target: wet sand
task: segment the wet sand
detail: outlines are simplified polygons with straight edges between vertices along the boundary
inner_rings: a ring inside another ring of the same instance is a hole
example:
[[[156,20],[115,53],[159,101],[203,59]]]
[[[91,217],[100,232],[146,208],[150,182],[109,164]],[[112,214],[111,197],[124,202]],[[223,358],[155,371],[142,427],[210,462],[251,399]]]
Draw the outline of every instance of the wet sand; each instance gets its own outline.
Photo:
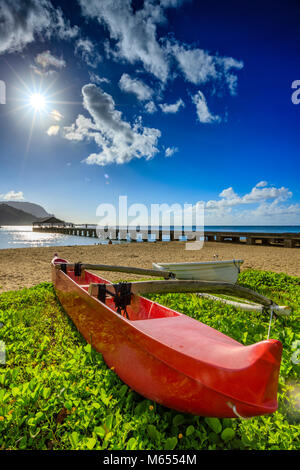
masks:
[[[206,242],[201,250],[185,250],[185,242],[133,243],[114,245],[76,246],[58,247],[56,250],[60,256],[71,262],[80,262],[133,266],[148,268],[152,268],[152,262],[211,261],[215,254],[219,254],[219,260],[234,259],[244,259],[242,270],[250,268],[278,272],[282,272],[300,277],[300,249],[294,248],[259,246],[250,246],[239,244]],[[9,290],[15,290],[25,287],[29,287],[45,281],[51,281],[50,272],[50,262],[55,252],[55,247],[45,247],[41,248],[25,248],[0,250],[0,293]],[[112,281],[118,281],[122,279],[136,279],[140,277],[127,274],[106,272],[102,276]]]

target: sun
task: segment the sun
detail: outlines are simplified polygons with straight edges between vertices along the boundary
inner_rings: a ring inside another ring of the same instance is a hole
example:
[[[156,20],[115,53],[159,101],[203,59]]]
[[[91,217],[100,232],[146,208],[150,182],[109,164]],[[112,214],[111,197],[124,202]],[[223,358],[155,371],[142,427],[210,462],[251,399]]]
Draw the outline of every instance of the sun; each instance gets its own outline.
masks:
[[[21,86],[16,86],[16,96],[11,100],[17,102],[16,106],[12,108],[10,112],[15,113],[21,121],[25,121],[29,126],[29,132],[25,155],[28,154],[33,134],[36,126],[44,129],[47,124],[47,119],[58,121],[64,118],[60,111],[60,105],[82,105],[82,101],[67,101],[63,99],[57,99],[57,95],[62,95],[70,86],[60,89],[52,89],[57,79],[54,79],[50,82],[44,83],[44,76],[41,76],[39,81],[33,74],[32,77],[31,84],[25,82],[21,76],[10,66]]]
[[[46,100],[45,96],[39,93],[33,93],[29,98],[29,102],[32,107],[37,111],[41,111],[45,109],[46,105]]]

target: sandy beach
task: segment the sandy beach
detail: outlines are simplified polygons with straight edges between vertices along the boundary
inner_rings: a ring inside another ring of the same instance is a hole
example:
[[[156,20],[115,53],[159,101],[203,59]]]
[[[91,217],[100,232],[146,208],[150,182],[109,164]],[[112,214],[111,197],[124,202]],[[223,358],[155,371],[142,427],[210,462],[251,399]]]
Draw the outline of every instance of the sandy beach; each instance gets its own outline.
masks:
[[[244,259],[243,270],[249,268],[282,272],[292,275],[300,276],[300,250],[280,247],[250,246],[239,244],[220,243],[206,242],[202,249],[193,251],[185,250],[185,242],[158,242],[156,243],[131,243],[119,245],[71,246],[57,248],[58,254],[72,262],[84,262],[133,266],[151,268],[153,262],[208,261],[213,260],[213,255],[218,254],[220,260],[231,259]],[[45,281],[51,281],[50,272],[50,262],[56,249],[52,247],[44,247],[40,248],[25,248],[0,250],[0,293],[9,290],[15,290],[25,287],[29,287]],[[139,276],[131,276],[127,274],[106,272],[102,276],[112,281],[137,278]]]

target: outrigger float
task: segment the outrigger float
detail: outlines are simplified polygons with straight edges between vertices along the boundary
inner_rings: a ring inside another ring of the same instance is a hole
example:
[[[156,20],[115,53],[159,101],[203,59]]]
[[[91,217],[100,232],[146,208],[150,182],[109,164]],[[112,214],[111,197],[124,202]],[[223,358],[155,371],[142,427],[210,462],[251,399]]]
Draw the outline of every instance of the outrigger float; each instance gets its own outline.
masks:
[[[153,268],[161,271],[165,270],[173,272],[177,279],[192,279],[197,280],[220,281],[220,282],[225,281],[233,284],[237,282],[238,276],[240,271],[240,267],[244,260],[232,260],[219,260],[200,262],[163,263],[153,263]]]
[[[164,270],[158,274],[165,280],[158,280],[113,284],[89,271],[93,270],[127,272],[146,275],[158,276],[157,270],[77,263],[73,264],[56,256],[52,262],[52,277],[57,295],[63,307],[87,342],[102,355],[108,367],[113,368],[123,382],[145,397],[165,406],[182,412],[211,417],[251,417],[275,412],[277,408],[277,391],[282,349],[282,345],[278,340],[268,339],[249,346],[245,346],[201,322],[140,296],[147,293],[188,292],[215,294],[226,294],[252,301],[273,312],[278,307],[269,299],[249,289],[228,283],[196,280],[176,280],[171,273]]]

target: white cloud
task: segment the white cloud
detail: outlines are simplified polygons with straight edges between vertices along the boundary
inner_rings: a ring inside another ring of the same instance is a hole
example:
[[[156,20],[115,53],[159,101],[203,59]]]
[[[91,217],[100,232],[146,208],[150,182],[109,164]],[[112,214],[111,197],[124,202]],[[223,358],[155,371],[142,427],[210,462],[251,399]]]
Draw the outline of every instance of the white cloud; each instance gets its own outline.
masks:
[[[264,187],[261,189],[257,186],[252,189],[250,193],[245,195],[242,199],[243,203],[253,203],[258,202],[264,200],[273,199],[277,201],[284,201],[290,198],[292,194],[287,188],[283,187],[279,188],[271,187]]]
[[[54,74],[58,70],[63,68],[67,65],[65,61],[62,57],[60,58],[56,57],[48,50],[38,54],[34,59],[36,64],[30,65],[35,73],[41,76],[45,76]]]
[[[53,36],[62,39],[73,39],[78,33],[78,26],[71,27],[69,21],[65,19],[60,8],[55,9],[49,0],[32,0],[28,1],[20,0],[1,0],[0,7],[0,53],[19,52],[27,45],[33,42],[37,37],[49,39]]]
[[[263,187],[267,186],[268,183],[266,181],[262,181],[258,183],[257,183],[256,187]]]
[[[24,196],[22,191],[15,192],[13,189],[5,194],[0,195],[0,199],[2,199],[6,201],[20,201],[24,200]]]
[[[57,110],[53,109],[49,114],[50,116],[53,120],[58,122],[62,120],[63,119],[63,115]]]
[[[189,49],[188,46],[182,45],[176,42],[172,44],[170,43],[168,44],[169,48],[169,52],[173,54],[178,63],[180,69],[185,76],[186,80],[194,84],[201,84],[205,83],[209,80],[215,78],[217,74],[216,69],[214,62],[214,57],[210,55],[205,51],[200,49]]]
[[[57,135],[59,133],[60,127],[59,125],[52,125],[52,127],[51,125],[47,131],[47,134],[50,136]]]
[[[292,197],[292,193],[287,188],[283,187],[279,188],[273,187],[266,187],[266,186],[261,189],[256,185],[251,191],[243,196],[239,196],[233,189],[232,187],[223,190],[219,195],[221,199],[217,200],[211,200],[206,203],[206,208],[213,210],[217,210],[236,206],[241,205],[245,205],[265,202],[271,200],[275,201],[277,205],[277,203],[282,202]]]
[[[149,102],[145,104],[145,112],[149,114],[152,114],[157,111],[157,108],[154,102],[153,101],[149,101]]]
[[[205,209],[205,224],[208,225],[293,225],[300,222],[300,204],[279,204],[278,201],[260,203],[255,209],[235,208],[231,208],[215,211],[210,211],[209,209]]]
[[[237,79],[236,72],[243,67],[243,63],[231,57],[220,57],[202,49],[193,47],[168,37],[158,37],[157,27],[166,27],[168,22],[164,12],[168,8],[179,8],[185,0],[166,0],[162,1],[144,0],[141,7],[133,8],[131,0],[108,0],[104,1],[92,0],[88,2],[84,0],[79,0],[83,16],[88,19],[95,19],[109,31],[109,39],[104,41],[104,48],[108,56],[120,61],[124,60],[132,64],[141,63],[146,71],[152,74],[164,84],[170,77],[170,69],[174,61],[185,79],[189,82],[197,85],[201,85],[210,81],[218,83],[221,89],[226,85],[232,95],[236,94]]]
[[[64,59],[55,57],[49,50],[43,51],[45,52],[40,53],[35,57],[35,61],[36,63],[44,68],[54,67],[58,69],[60,69],[66,66],[66,63]]]
[[[153,94],[153,90],[147,85],[142,81],[136,78],[132,79],[128,74],[124,73],[121,77],[119,84],[121,90],[128,93],[132,93],[136,95],[138,99],[138,100],[143,101],[150,100]]]
[[[218,195],[222,198],[224,198],[230,200],[238,198],[237,194],[234,191],[232,187],[225,189]]]
[[[101,89],[92,84],[84,85],[82,90],[84,107],[90,114],[92,119],[79,115],[75,123],[68,127],[64,127],[64,137],[73,141],[93,140],[100,149],[99,153],[92,153],[83,161],[89,164],[95,164],[103,166],[112,163],[116,163],[120,164],[128,162],[134,158],[142,158],[151,159],[158,151],[157,142],[162,133],[158,129],[143,127],[140,117],[132,125],[123,119],[122,113],[115,108],[115,103],[111,95],[102,91]]]
[[[292,193],[288,188],[282,187],[277,188],[269,186],[265,180],[261,186],[260,182],[247,193],[241,196],[236,193],[232,187],[225,189],[219,194],[220,199],[205,202],[205,216],[207,225],[222,224],[238,224],[242,225],[269,224],[295,224],[295,217],[300,218],[300,204],[287,204],[286,201],[292,197]]]
[[[102,60],[102,59],[101,55],[97,52],[95,44],[89,39],[84,39],[80,38],[76,41],[75,46],[75,54],[81,57],[82,60],[86,62],[86,64],[95,69],[98,65]]]
[[[178,99],[176,103],[172,104],[168,104],[164,103],[165,104],[159,104],[159,105],[161,109],[164,113],[176,113],[179,111],[180,107],[184,107],[185,105],[185,104],[181,98],[179,99]]]
[[[284,187],[274,187],[268,186],[268,182],[264,182],[267,186],[265,191],[261,191],[257,192],[257,185],[244,195],[239,195],[234,191],[232,187],[225,189],[219,194],[220,199],[207,201],[198,201],[204,206],[205,214],[205,225],[291,225],[300,224],[300,204],[287,202],[293,195],[289,189]]]
[[[174,155],[174,153],[178,152],[178,148],[176,147],[170,147],[166,148],[165,152],[165,156],[168,157],[172,157],[170,156]]]
[[[88,2],[84,0],[79,0],[82,10],[83,15],[89,18],[96,18],[100,23],[105,25],[108,29],[115,48],[113,49],[109,46],[110,53],[115,57],[127,60],[130,63],[141,62],[146,70],[164,82],[168,79],[169,65],[167,56],[157,39],[157,25],[165,23],[164,8],[177,6],[182,2],[174,1],[167,1],[157,4],[150,0],[145,0],[142,8],[138,9],[134,12],[131,4],[131,0],[108,0],[104,1],[92,0]]]
[[[201,123],[205,123],[220,122],[220,117],[216,115],[211,114],[211,113],[208,108],[207,104],[206,99],[203,93],[199,90],[192,98],[193,103],[196,105],[196,110],[198,118],[198,119]]]
[[[296,219],[293,217],[298,217],[298,223],[300,219],[300,204],[288,204],[290,205],[279,204],[278,200],[276,200],[268,204],[265,202],[261,204],[255,209],[249,213],[254,217],[258,217],[263,220],[267,220],[272,222],[275,226],[279,216],[281,220],[279,223],[283,222],[286,217],[289,217],[290,221],[289,223],[294,224]]]
[[[90,72],[89,70],[89,75],[91,82],[96,84],[101,85],[103,83],[110,83],[110,80],[104,77],[101,77],[93,72]]]
[[[87,140],[91,140],[95,136],[91,131],[97,131],[97,127],[92,121],[92,120],[82,115],[78,115],[78,116],[75,122],[69,126],[64,127],[63,132],[65,138],[72,141],[78,141],[76,142]]]
[[[218,82],[222,87],[224,83],[226,83],[231,94],[235,94],[236,92],[237,78],[234,72],[244,67],[242,62],[230,57],[220,57],[216,55],[213,55],[202,49],[197,48],[193,49],[191,46],[174,41],[166,41],[166,47],[170,55],[171,55],[176,59],[178,66],[186,80],[196,85],[203,84],[211,81]]]

